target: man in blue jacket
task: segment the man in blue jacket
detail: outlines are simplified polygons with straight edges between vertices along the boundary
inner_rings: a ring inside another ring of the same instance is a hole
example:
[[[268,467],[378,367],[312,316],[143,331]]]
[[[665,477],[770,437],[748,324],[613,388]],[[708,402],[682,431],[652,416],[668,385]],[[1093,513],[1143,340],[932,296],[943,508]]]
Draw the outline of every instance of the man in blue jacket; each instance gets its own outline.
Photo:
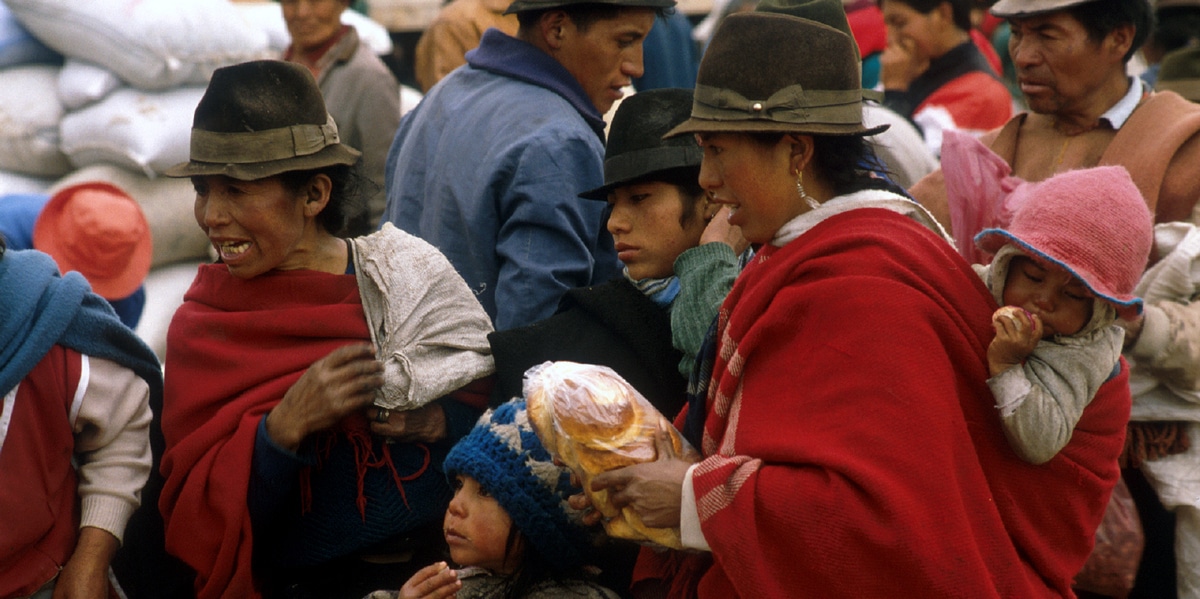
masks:
[[[467,54],[467,62],[433,87],[420,104],[403,119],[387,157],[387,208],[383,218],[439,247],[473,289],[498,330],[521,326],[552,316],[565,290],[605,282],[621,272],[612,239],[603,226],[605,205],[580,199],[578,193],[603,185],[604,115],[622,95],[622,89],[643,74],[642,41],[658,16],[675,0],[515,0],[506,11],[517,15],[520,25],[516,38],[489,28],[478,47]]]

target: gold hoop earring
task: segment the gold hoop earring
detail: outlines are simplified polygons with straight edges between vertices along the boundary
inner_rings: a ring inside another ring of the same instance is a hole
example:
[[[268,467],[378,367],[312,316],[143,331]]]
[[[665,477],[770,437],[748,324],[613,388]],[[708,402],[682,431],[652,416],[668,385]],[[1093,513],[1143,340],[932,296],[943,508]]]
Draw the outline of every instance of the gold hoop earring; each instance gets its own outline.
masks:
[[[808,206],[812,210],[818,209],[821,204],[816,199],[809,195],[807,193],[802,183],[803,175],[802,171],[798,170],[796,172],[796,186],[798,195]]]

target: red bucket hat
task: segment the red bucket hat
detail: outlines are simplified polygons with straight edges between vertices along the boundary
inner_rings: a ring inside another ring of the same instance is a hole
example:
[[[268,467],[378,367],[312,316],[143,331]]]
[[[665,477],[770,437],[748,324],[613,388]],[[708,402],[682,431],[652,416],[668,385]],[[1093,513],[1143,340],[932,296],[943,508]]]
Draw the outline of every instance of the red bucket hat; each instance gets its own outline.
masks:
[[[152,241],[148,222],[137,202],[118,187],[105,182],[88,182],[67,187],[54,194],[42,210],[34,226],[33,246],[54,258],[61,272],[79,271],[98,295],[110,300],[122,299],[132,294],[142,284],[150,269],[152,253]]]
[[[1014,190],[1011,199],[1016,208],[1008,229],[985,229],[974,238],[980,250],[994,254],[1006,244],[1013,244],[1032,257],[1054,263],[1066,269],[1079,279],[1099,298],[1111,303],[1122,317],[1140,313],[1143,301],[1133,294],[1147,263],[1153,240],[1153,218],[1139,191],[1124,168],[1119,166],[1105,166],[1064,172],[1039,183],[1024,183]]]

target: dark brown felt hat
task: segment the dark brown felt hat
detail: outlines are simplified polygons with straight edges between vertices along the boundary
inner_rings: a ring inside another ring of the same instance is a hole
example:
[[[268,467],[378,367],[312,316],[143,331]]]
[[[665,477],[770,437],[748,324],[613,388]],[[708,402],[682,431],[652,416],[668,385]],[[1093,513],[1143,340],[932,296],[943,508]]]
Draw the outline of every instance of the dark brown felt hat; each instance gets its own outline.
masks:
[[[754,12],[784,14],[825,24],[842,32],[854,39],[848,20],[842,0],[761,0],[754,8]],[[855,42],[856,51],[859,50]]]
[[[871,135],[884,131],[887,125],[867,129],[862,122],[862,91],[858,51],[852,38],[839,30],[821,23],[784,14],[753,12],[728,16],[713,37],[700,65],[691,118],[669,132],[668,136],[700,132],[777,132],[819,135]]]
[[[166,169],[165,174],[172,177],[187,177],[203,175],[223,175],[242,180],[256,180],[289,171],[316,169],[337,164],[351,165],[358,161],[361,152],[340,142],[336,124],[328,113],[321,92],[309,70],[301,65],[277,60],[258,60],[217,69],[195,111],[190,146],[190,161]]]

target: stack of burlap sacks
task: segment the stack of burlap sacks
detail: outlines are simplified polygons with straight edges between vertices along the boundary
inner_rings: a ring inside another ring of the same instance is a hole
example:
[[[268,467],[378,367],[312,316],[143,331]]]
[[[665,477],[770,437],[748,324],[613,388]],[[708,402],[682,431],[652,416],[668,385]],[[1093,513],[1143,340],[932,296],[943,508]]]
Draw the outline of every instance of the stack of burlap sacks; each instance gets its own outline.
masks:
[[[104,181],[117,185],[139,202],[149,221],[153,242],[152,270],[146,282],[147,302],[137,333],[163,358],[166,328],[199,264],[209,260],[209,245],[193,216],[194,193],[190,181],[159,176],[167,167],[187,160],[192,114],[214,69],[246,60],[280,57],[289,38],[276,2],[236,2],[221,0],[5,0],[0,3],[0,197],[15,193],[48,193],[84,181]],[[388,30],[358,13],[347,11],[344,21],[355,26],[365,43],[382,55],[392,51]]]

